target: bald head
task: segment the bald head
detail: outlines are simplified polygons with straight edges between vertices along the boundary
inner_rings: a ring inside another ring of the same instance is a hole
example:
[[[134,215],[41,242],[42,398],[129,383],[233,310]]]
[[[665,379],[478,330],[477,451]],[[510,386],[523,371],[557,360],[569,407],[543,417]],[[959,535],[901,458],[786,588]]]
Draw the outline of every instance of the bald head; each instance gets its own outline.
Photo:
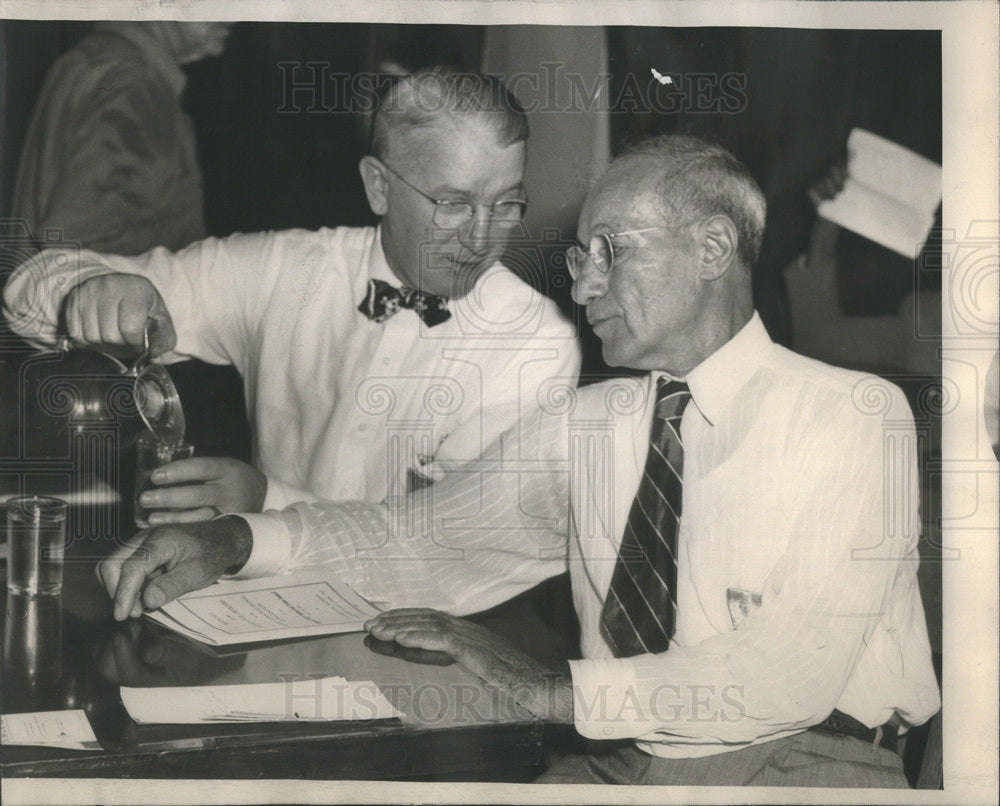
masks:
[[[719,214],[730,219],[735,227],[738,238],[737,254],[740,264],[748,270],[757,262],[765,225],[766,203],[760,187],[744,165],[726,149],[691,136],[681,135],[665,135],[645,140],[626,150],[615,162],[605,179],[613,177],[615,171],[624,172],[636,164],[643,166],[639,173],[648,178],[642,186],[654,194],[655,202],[666,223],[684,224]]]

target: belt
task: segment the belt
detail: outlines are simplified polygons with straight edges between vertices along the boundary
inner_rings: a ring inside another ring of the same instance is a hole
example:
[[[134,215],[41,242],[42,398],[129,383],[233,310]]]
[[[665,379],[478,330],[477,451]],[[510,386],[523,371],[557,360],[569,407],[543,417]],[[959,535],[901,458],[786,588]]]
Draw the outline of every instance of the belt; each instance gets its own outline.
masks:
[[[898,727],[893,720],[875,728],[869,728],[853,717],[838,710],[834,709],[824,721],[815,725],[811,729],[821,732],[855,738],[896,753],[898,745]]]

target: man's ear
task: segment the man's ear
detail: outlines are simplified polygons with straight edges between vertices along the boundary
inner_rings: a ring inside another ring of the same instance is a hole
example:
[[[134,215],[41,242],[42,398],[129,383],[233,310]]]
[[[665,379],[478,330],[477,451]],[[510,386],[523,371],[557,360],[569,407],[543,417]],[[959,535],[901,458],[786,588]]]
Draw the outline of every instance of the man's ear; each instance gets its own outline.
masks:
[[[720,214],[711,216],[701,223],[700,239],[702,248],[699,278],[706,280],[714,280],[723,276],[728,270],[737,256],[738,236],[735,225],[729,217]]]
[[[388,186],[385,169],[376,157],[368,155],[363,157],[359,163],[359,170],[364,186],[369,205],[373,213],[378,216],[384,216],[388,210]]]

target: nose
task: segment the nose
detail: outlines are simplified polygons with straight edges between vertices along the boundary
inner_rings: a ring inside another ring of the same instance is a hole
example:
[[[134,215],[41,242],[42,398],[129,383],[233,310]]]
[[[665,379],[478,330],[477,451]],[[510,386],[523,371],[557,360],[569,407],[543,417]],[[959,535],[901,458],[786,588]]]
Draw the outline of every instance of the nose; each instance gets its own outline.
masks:
[[[498,241],[495,233],[502,230],[492,226],[492,214],[490,208],[479,206],[460,234],[460,239],[464,246],[477,253],[483,253]]]
[[[571,294],[573,299],[577,304],[585,306],[605,295],[609,275],[600,271],[588,256],[579,269],[574,279]]]

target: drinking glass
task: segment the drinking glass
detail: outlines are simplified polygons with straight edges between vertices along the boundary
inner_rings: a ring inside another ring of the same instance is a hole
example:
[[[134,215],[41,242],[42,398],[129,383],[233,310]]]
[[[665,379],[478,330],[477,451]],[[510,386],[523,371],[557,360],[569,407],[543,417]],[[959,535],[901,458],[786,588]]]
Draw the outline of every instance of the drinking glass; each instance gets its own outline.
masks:
[[[36,496],[13,497],[7,501],[7,536],[9,559],[6,588],[13,593],[40,596],[56,595],[61,592],[63,573],[67,503],[59,498]]]
[[[153,471],[162,466],[178,460],[190,458],[194,452],[194,446],[190,444],[167,444],[160,441],[149,433],[140,437],[136,442],[137,450],[136,479],[134,499],[135,525],[141,529],[149,528],[149,511],[139,503],[140,494],[154,486],[161,487],[166,485],[153,485],[150,478]]]

